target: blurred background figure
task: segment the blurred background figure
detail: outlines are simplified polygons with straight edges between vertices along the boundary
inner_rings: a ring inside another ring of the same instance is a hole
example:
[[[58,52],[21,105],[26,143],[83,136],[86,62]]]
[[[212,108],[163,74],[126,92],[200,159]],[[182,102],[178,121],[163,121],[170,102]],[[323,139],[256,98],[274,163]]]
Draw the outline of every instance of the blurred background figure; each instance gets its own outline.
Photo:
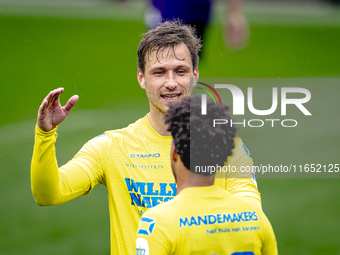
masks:
[[[184,23],[192,25],[196,30],[199,37],[204,41],[205,31],[211,15],[211,11],[213,0],[151,0],[151,4],[145,13],[144,23],[148,29],[156,27],[157,24],[165,20],[170,20],[177,18],[181,19]],[[241,6],[242,2],[241,0],[223,0],[226,6],[225,7],[226,11],[224,21],[224,38],[227,46],[233,49],[239,50],[245,47],[249,38],[249,27]],[[203,43],[203,49],[204,47],[204,42]]]

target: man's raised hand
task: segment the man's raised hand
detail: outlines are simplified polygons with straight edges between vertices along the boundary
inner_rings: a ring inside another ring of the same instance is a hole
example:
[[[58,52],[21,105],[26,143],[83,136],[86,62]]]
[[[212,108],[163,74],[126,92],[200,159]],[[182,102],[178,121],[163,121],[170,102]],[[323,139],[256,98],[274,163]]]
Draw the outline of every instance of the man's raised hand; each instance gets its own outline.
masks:
[[[63,121],[65,120],[73,106],[75,105],[79,98],[79,96],[77,95],[72,96],[68,101],[65,106],[62,107],[59,99],[60,95],[64,90],[64,88],[59,88],[50,92],[45,98],[39,108],[37,122],[40,129],[46,132],[50,131]]]

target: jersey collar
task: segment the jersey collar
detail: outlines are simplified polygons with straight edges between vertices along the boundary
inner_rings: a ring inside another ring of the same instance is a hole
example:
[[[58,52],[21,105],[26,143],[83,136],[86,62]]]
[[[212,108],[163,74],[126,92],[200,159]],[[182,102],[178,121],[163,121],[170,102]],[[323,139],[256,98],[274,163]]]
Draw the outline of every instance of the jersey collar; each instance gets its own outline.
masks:
[[[147,115],[149,114],[146,114],[142,119],[143,126],[142,124],[142,126],[145,132],[148,136],[150,138],[157,141],[170,141],[172,140],[172,136],[162,136],[157,132],[153,129],[149,121]]]

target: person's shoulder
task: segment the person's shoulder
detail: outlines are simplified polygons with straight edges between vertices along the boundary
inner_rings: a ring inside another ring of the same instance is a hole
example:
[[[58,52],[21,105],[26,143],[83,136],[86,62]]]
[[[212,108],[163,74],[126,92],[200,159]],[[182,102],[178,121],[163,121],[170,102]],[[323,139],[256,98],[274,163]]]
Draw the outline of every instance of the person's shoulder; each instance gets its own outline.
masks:
[[[155,214],[162,215],[166,214],[171,213],[175,210],[177,205],[179,201],[180,203],[180,198],[181,197],[177,196],[172,199],[166,202],[160,204],[154,207],[149,209],[146,213],[151,213]]]
[[[230,163],[231,162],[238,161],[236,160],[243,159],[241,160],[248,159],[251,163],[252,161],[252,157],[249,150],[248,149],[240,137],[235,137],[234,140],[235,147],[234,147],[232,155],[228,158],[228,162]]]
[[[106,131],[104,132],[106,136],[111,137],[118,137],[122,136],[135,135],[136,133],[140,133],[145,121],[145,117],[143,117],[132,123],[130,124],[126,127],[118,129]]]
[[[255,211],[262,208],[260,208],[256,205],[258,204],[251,203],[244,197],[230,192],[219,187],[220,191],[220,196],[222,196],[224,200],[226,200],[229,207],[234,208],[238,210],[242,210]]]
[[[166,206],[162,206],[166,204],[160,204],[156,206],[147,210],[143,215],[140,221],[138,233],[140,232],[140,228],[141,228],[143,224],[147,223],[149,225],[157,225],[157,229],[161,228],[162,230],[168,229],[171,225],[171,221],[168,217],[172,216],[171,215],[170,211],[165,210],[168,209],[166,208],[171,209]]]
[[[95,147],[105,145],[108,141],[109,143],[109,136],[107,136],[106,132],[103,133],[94,137],[87,142],[86,145],[90,145]]]
[[[161,221],[170,224],[172,219],[176,216],[181,206],[180,207],[181,200],[179,196],[178,196],[176,197],[175,197],[171,200],[164,203],[158,205],[147,210],[143,215],[143,217],[146,217]]]
[[[95,149],[100,150],[106,148],[109,152],[112,146],[118,146],[129,144],[136,144],[140,143],[139,139],[143,136],[141,129],[141,127],[145,121],[142,120],[145,118],[140,118],[135,122],[124,128],[106,131],[101,134],[96,136],[88,141],[82,148]]]
[[[235,137],[234,140],[235,146],[234,151],[237,152],[235,151],[239,152],[243,152],[247,154],[248,155],[250,155],[249,151],[245,145],[240,137]]]

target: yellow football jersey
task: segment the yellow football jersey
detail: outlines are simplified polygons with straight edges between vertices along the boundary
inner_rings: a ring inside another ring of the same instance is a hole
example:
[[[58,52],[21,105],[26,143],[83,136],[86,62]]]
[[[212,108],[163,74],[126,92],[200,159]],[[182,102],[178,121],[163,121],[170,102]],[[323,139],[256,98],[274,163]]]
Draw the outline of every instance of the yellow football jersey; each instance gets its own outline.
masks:
[[[56,205],[64,203],[81,195],[87,195],[98,183],[107,186],[110,215],[111,235],[111,254],[135,254],[135,248],[136,232],[140,218],[147,209],[164,202],[171,200],[176,194],[176,185],[171,169],[170,158],[171,136],[161,136],[152,128],[146,116],[125,128],[106,132],[86,143],[74,157],[69,162],[58,169],[54,144],[57,138],[56,129],[46,133],[36,127],[35,143],[31,167],[31,175],[32,191],[37,203],[43,205]],[[247,198],[260,207],[260,195],[254,182],[249,178],[250,174],[242,178],[227,178],[223,172],[221,178],[216,179],[216,184],[231,192]],[[234,154],[229,159],[228,164],[237,166],[246,165],[251,166],[254,162],[240,139],[236,137]]]
[[[167,254],[178,255],[196,254],[201,255],[274,255],[278,254],[276,241],[273,230],[270,223],[267,218],[259,207],[249,204],[245,200],[226,191],[215,185],[211,186],[199,187],[191,187],[183,190],[171,201],[155,207],[147,211],[143,216],[140,221],[136,243],[136,255],[163,255]]]

